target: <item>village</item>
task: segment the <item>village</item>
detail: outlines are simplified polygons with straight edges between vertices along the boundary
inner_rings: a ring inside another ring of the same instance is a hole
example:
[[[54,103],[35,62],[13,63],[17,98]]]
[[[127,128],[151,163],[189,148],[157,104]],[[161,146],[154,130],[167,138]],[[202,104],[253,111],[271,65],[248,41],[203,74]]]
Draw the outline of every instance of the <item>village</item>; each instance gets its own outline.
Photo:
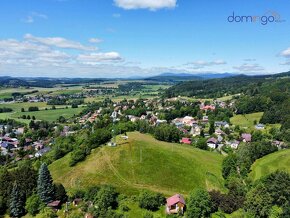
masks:
[[[60,125],[62,130],[59,134],[61,136],[68,136],[73,134],[77,131],[72,130],[76,119],[79,124],[78,129],[89,128],[95,123],[97,123],[99,118],[105,116],[104,112],[109,113],[112,123],[116,123],[121,120],[128,122],[136,123],[140,121],[144,121],[153,127],[163,124],[169,124],[176,127],[182,135],[179,141],[181,143],[191,145],[196,144],[200,137],[205,138],[208,150],[214,150],[225,153],[226,148],[237,149],[240,143],[247,143],[252,141],[252,133],[258,131],[262,132],[265,128],[265,125],[257,123],[252,125],[252,129],[242,129],[230,123],[230,118],[236,110],[234,100],[226,101],[215,100],[211,102],[207,101],[198,101],[192,102],[180,97],[179,98],[163,99],[146,99],[115,102],[111,102],[104,107],[100,107],[96,110],[90,110],[86,113],[78,118],[77,117],[67,123],[61,124],[56,123],[53,127],[54,132]],[[12,160],[15,156],[15,161],[25,158],[37,158],[49,151],[54,139],[45,137],[34,140],[31,137],[23,138],[25,128],[20,125],[12,127],[8,125],[1,124],[0,128],[2,135],[0,143],[2,156],[8,155]],[[274,140],[271,142],[279,148],[283,147],[283,141]],[[17,157],[16,151],[23,150],[28,154],[23,157]],[[176,105],[185,112],[181,112],[186,116],[179,117],[176,109]],[[219,115],[218,111],[222,111],[222,119],[218,119]],[[197,116],[190,116],[194,114]]]

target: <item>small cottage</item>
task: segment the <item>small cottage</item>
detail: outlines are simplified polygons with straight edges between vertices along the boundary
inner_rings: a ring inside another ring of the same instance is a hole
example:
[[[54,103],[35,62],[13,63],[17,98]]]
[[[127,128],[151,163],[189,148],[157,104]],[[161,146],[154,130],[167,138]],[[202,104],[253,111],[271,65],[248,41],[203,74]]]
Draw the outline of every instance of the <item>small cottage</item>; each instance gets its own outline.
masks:
[[[169,214],[174,214],[181,213],[183,214],[185,207],[186,206],[185,201],[182,195],[178,194],[177,194],[168,198],[167,197],[166,209],[166,213]]]

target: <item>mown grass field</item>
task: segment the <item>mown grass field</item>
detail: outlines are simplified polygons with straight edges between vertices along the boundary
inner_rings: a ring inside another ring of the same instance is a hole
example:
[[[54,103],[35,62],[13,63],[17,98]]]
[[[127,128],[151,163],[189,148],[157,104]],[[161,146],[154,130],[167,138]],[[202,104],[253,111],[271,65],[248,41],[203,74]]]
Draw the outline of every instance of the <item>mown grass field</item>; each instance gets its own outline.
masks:
[[[273,153],[263,157],[264,158],[259,159],[253,164],[251,168],[251,172],[249,175],[250,179],[256,180],[277,170],[281,170],[286,171],[290,173],[290,150],[288,150],[290,149],[284,150]]]
[[[239,125],[241,127],[248,127],[246,128],[254,127],[254,121],[256,120],[258,124],[259,122],[259,121],[263,115],[263,112],[256,112],[258,113],[254,113],[242,115],[235,115],[230,119],[231,123],[235,125]]]
[[[85,161],[81,162],[74,167],[69,167],[70,154],[52,163],[49,168],[53,177],[54,181],[62,183],[68,191],[80,188],[86,188],[95,185],[110,184],[116,187],[119,192],[127,194],[134,194],[138,192],[142,189],[147,189],[152,191],[161,192],[168,196],[178,192],[187,195],[194,189],[200,187],[208,189],[216,189],[223,190],[223,179],[221,173],[222,156],[216,153],[201,150],[180,144],[161,142],[156,140],[151,136],[134,132],[128,134],[129,138],[127,141],[119,138],[117,140],[118,146],[114,148],[105,146],[92,151]]]
[[[4,113],[0,113],[0,119],[14,119],[21,122],[28,123],[30,122],[30,120],[24,119],[21,118],[22,115],[29,115],[30,117],[35,116],[36,118],[36,120],[43,120],[51,122],[55,121],[61,116],[66,117],[64,118],[69,118],[80,113],[84,108],[82,107],[76,108],[72,108],[68,107],[70,108],[65,108],[53,110],[43,110],[31,112],[20,112]]]

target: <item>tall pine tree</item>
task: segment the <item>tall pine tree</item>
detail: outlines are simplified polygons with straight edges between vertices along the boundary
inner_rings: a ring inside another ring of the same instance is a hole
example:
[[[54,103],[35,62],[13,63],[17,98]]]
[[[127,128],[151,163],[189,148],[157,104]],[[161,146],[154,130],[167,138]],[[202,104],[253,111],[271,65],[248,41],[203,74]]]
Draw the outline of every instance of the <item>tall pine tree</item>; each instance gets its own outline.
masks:
[[[24,205],[25,207],[25,202],[23,194],[21,194],[21,191],[19,187],[15,181],[10,197],[10,216],[13,217],[20,217],[25,214],[25,210]]]
[[[52,202],[54,199],[54,194],[55,196],[54,190],[53,181],[47,166],[44,162],[40,167],[39,172],[37,184],[38,195],[39,195],[41,200],[46,204]]]

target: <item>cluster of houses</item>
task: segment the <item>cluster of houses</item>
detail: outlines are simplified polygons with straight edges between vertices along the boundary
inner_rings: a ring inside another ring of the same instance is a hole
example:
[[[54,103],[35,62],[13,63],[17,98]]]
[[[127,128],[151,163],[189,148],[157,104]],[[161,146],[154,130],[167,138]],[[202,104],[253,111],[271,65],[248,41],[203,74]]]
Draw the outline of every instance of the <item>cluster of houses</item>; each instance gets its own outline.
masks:
[[[99,108],[101,109],[97,110],[93,113],[90,112],[84,115],[79,119],[79,123],[82,124],[86,123],[88,121],[91,123],[96,122],[94,121],[98,118],[97,117],[101,115],[102,108]]]
[[[128,120],[132,122],[136,122],[139,120],[145,120],[151,125],[155,126],[164,123],[168,123],[168,120],[162,120],[158,118],[159,114],[155,111],[162,110],[170,110],[175,108],[171,103],[175,101],[178,101],[182,103],[188,103],[187,99],[177,98],[166,99],[164,105],[158,100],[149,99],[144,101],[145,105],[149,110],[139,117],[134,115],[124,115],[126,110],[131,109],[135,109],[135,101],[128,101],[116,103],[113,104],[114,109],[111,115],[111,117],[114,121],[118,121],[121,116],[126,116]],[[215,121],[214,124],[215,130],[213,138],[207,133],[203,133],[207,140],[207,146],[212,149],[220,149],[224,146],[228,146],[233,149],[237,149],[241,142],[251,142],[251,134],[244,133],[238,138],[231,140],[227,140],[227,134],[223,130],[230,128],[230,124],[226,121],[223,120],[219,121]],[[175,126],[186,135],[190,136],[190,138],[182,138],[180,142],[186,144],[192,144],[192,140],[191,137],[195,137],[200,135],[204,127],[208,124],[209,120],[208,116],[204,115],[201,119],[197,119],[191,116],[187,116],[173,119],[170,123]],[[226,103],[220,100],[215,100],[212,104],[201,102],[200,103],[198,108],[204,112],[216,110],[216,107],[224,108],[234,106],[228,104],[233,104],[233,102]],[[101,115],[102,108],[94,112],[86,114],[80,118],[79,122],[82,123],[91,122],[95,122],[97,117]],[[262,124],[255,125],[255,129],[262,130],[266,127]]]
[[[24,157],[24,158],[28,159],[41,157],[42,156],[50,150],[50,146],[44,146],[50,142],[46,141],[38,140],[34,141],[30,138],[25,138],[24,145],[23,143],[20,147],[20,143],[17,137],[21,136],[24,132],[24,128],[23,127],[19,128],[11,129],[11,133],[6,133],[1,137],[0,138],[0,149],[1,155],[5,155],[4,156],[8,155],[12,158],[17,158],[14,160],[18,160],[22,159],[16,157],[16,152],[21,149],[25,151],[29,151],[30,154]],[[5,129],[9,128],[8,126],[4,125],[0,125],[3,129]],[[15,137],[11,137],[12,133]]]

